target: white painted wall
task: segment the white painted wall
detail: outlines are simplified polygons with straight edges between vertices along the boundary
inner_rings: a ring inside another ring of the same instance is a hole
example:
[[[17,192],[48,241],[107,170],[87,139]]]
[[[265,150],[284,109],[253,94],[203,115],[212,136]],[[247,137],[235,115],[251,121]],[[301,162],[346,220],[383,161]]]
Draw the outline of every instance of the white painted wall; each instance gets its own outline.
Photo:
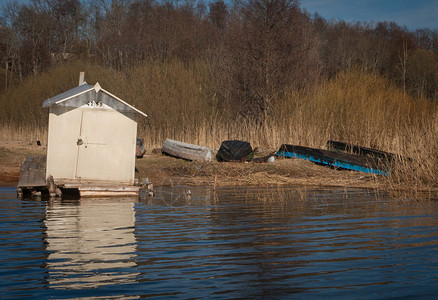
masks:
[[[78,147],[76,143],[80,130],[80,123],[82,111],[80,109],[63,106],[55,106],[50,106],[49,119],[47,155],[46,177],[51,175],[56,179],[75,179],[75,174],[76,168]]]
[[[137,125],[135,112],[120,112],[107,107],[103,108],[93,107],[83,107],[75,108],[64,106],[54,105],[50,107],[47,158],[47,176],[52,175],[56,181],[65,180],[102,180],[133,184],[135,171],[135,154]],[[82,145],[77,145],[78,139],[82,139]]]

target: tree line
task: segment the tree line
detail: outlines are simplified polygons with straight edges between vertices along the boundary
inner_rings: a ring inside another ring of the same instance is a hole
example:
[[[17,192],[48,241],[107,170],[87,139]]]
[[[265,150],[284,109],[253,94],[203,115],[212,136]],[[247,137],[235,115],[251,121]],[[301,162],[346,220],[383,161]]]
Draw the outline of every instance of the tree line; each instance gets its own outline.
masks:
[[[223,107],[240,116],[252,117],[262,122],[270,113],[273,103],[280,101],[293,90],[312,91],[313,87],[336,76],[341,72],[359,70],[385,76],[412,96],[428,98],[438,103],[438,30],[422,29],[412,31],[393,22],[365,23],[350,23],[326,20],[318,15],[310,15],[301,8],[298,0],[237,0],[231,3],[220,0],[208,2],[201,0],[87,0],[31,0],[24,5],[12,0],[1,6],[0,31],[0,53],[4,92],[27,77],[37,76],[65,60],[88,60],[123,72],[144,63],[177,61],[189,68],[201,60],[209,66],[208,73],[214,83],[211,93]]]

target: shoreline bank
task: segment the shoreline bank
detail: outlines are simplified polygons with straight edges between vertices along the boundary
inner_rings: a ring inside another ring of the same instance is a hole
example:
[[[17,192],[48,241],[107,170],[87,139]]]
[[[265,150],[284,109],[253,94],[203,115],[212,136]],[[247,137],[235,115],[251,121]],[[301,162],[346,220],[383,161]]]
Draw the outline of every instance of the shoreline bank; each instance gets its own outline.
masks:
[[[284,187],[289,186],[319,188],[356,188],[388,191],[392,193],[397,192],[413,195],[420,193],[438,193],[438,189],[424,190],[418,188],[412,189],[407,186],[395,186],[384,176],[345,170],[340,170],[318,165],[311,162],[299,159],[288,159],[276,158],[273,163],[208,162],[188,161],[154,153],[149,148],[144,157],[136,160],[136,170],[135,177],[141,179],[147,177],[154,186],[173,186],[177,185],[200,186],[248,186],[271,187]],[[0,187],[15,187],[18,183],[21,166],[26,156],[33,155],[43,155],[47,152],[45,146],[38,146],[36,142],[7,141],[9,142],[0,142]],[[268,149],[271,153],[274,149]]]
[[[215,185],[222,186],[227,185],[244,186],[289,186],[293,185],[302,186],[329,187],[353,187],[377,189],[379,185],[375,175],[348,171],[335,170],[298,159],[277,159],[272,163],[263,163],[209,162],[187,161],[163,155],[159,153],[153,153],[149,150],[143,158],[136,160],[136,178],[148,178],[156,186],[183,185]],[[9,142],[0,142],[0,186],[17,186],[21,165],[26,156],[33,155],[44,155],[46,150],[45,146],[38,146],[36,142],[7,141]]]

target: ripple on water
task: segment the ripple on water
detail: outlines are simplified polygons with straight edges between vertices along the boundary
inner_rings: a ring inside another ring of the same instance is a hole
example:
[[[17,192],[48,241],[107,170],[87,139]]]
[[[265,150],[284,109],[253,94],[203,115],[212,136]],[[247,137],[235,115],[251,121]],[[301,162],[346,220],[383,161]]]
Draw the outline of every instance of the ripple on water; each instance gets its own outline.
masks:
[[[79,298],[83,297],[120,298],[154,297],[169,298],[228,298],[342,297],[367,298],[431,296],[437,293],[436,271],[438,267],[437,247],[438,206],[434,202],[412,205],[360,190],[312,190],[300,189],[220,188],[214,191],[207,187],[195,188],[181,186],[158,189],[155,198],[146,200],[126,199],[92,199],[41,201],[15,199],[15,189],[0,187],[0,289],[6,297]]]

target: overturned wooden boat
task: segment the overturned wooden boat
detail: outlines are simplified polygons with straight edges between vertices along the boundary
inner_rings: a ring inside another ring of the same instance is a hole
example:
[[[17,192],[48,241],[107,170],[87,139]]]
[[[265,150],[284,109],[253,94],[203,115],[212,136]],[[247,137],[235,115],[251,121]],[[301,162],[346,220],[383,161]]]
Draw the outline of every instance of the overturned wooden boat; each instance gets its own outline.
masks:
[[[307,160],[319,164],[342,169],[351,170],[381,175],[389,175],[390,169],[388,160],[383,159],[376,157],[358,155],[347,153],[319,149],[293,145],[283,144],[277,152],[275,156],[289,158],[298,158]]]
[[[210,162],[213,158],[214,154],[213,150],[207,147],[200,146],[170,139],[166,139],[162,146],[162,153],[171,156],[191,161],[195,160],[202,161],[206,161]]]
[[[376,149],[364,147],[343,142],[330,140],[328,141],[327,142],[327,146],[330,150],[339,151],[350,153],[367,156],[375,157],[384,160],[393,161],[396,157],[396,155],[392,153],[387,152]]]

